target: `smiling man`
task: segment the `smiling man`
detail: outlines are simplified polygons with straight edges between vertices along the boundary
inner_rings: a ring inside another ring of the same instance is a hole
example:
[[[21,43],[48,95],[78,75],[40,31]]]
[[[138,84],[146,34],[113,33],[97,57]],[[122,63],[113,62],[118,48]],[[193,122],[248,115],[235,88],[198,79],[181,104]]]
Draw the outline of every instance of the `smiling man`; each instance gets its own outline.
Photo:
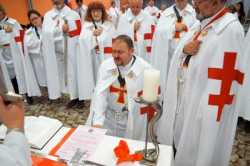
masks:
[[[151,68],[149,64],[139,57],[134,55],[134,48],[133,44],[132,39],[125,35],[116,37],[112,47],[113,51],[112,56],[114,58],[110,58],[103,62],[99,70],[98,80],[92,100],[90,111],[90,116],[89,116],[87,124],[96,127],[101,127],[109,130],[107,134],[120,137],[126,137],[141,140],[145,138],[145,130],[141,130],[145,128],[147,119],[146,114],[140,114],[140,105],[135,103],[134,98],[142,90],[143,86],[143,74],[145,69]]]
[[[235,107],[237,102],[236,97],[238,94],[238,89],[244,81],[244,73],[242,73],[242,64],[241,47],[243,43],[244,34],[242,26],[235,16],[228,12],[225,6],[225,0],[194,0],[194,6],[201,23],[193,26],[177,47],[170,67],[164,101],[164,109],[162,118],[161,118],[158,132],[161,143],[172,145],[176,148],[175,162],[175,166],[228,166],[231,152],[237,123],[238,111]]]

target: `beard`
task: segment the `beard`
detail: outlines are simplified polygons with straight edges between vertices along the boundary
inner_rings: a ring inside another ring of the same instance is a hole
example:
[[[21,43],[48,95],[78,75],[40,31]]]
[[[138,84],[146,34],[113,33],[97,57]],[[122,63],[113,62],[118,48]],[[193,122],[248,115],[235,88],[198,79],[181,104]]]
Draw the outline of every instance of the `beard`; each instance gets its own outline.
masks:
[[[196,18],[200,21],[202,21],[208,17],[203,16],[200,11],[199,8],[196,7],[195,9],[196,13]]]
[[[114,58],[114,61],[117,66],[122,66],[123,64],[122,60],[119,58]]]

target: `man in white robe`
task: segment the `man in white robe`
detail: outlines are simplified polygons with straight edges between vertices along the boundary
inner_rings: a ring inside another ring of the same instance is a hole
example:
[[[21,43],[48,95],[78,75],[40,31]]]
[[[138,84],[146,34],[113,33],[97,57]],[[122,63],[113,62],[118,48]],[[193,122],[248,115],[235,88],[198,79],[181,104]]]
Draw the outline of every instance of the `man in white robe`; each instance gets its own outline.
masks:
[[[249,44],[250,42],[250,30],[248,30],[248,32],[244,40],[243,54],[244,56],[244,70],[246,71],[245,80],[242,88],[241,88],[238,100],[239,100],[237,107],[240,112],[239,115],[241,117],[245,120],[246,120],[246,125],[245,127],[246,131],[250,132],[250,93],[249,89],[250,83],[250,72],[249,68],[250,56],[249,58],[250,50]]]
[[[188,4],[188,0],[175,0],[175,4],[168,8],[162,13],[158,23],[156,27],[156,32],[155,30],[152,46],[152,54],[151,58],[152,58],[151,62],[153,66],[161,72],[161,86],[162,92],[165,92],[165,85],[167,80],[168,72],[172,57],[179,41],[188,31],[193,24],[197,21],[195,12],[192,6]],[[175,9],[179,13],[179,17],[181,17],[181,21],[179,23]],[[164,93],[161,94],[164,95]]]
[[[2,61],[5,65],[7,69],[15,91],[17,93],[23,94],[27,94],[27,96],[40,96],[41,94],[35,78],[34,72],[29,58],[25,56],[24,55],[24,47],[23,43],[24,35],[24,31],[21,27],[19,23],[15,20],[11,18],[7,17],[3,7],[0,7],[0,27],[2,27],[0,31],[0,36],[1,54],[0,61]]]
[[[108,11],[108,13],[111,19],[113,24],[114,24],[114,25],[116,29],[119,21],[120,15],[120,13],[119,9],[116,5],[115,0],[112,0],[111,3],[111,5]]]
[[[64,0],[52,0],[54,7],[49,11],[45,14],[43,23],[42,34],[43,38],[42,39],[43,46],[42,44],[43,53],[45,60],[46,73],[47,79],[47,83],[49,98],[53,100],[58,99],[61,95],[61,93],[68,93],[71,101],[68,106],[69,108],[77,103],[78,96],[77,73],[77,65],[76,58],[78,46],[78,38],[80,34],[81,30],[81,24],[80,17],[75,11],[71,10],[68,6],[64,5]]]
[[[120,17],[118,25],[117,30],[118,35],[123,34],[130,36],[133,40],[135,44],[135,51],[137,56],[141,57],[148,62],[150,62],[151,51],[151,47],[153,35],[155,29],[155,25],[153,17],[151,16],[146,12],[142,10],[143,2],[143,0],[129,0],[129,9]]]
[[[17,104],[5,105],[1,96],[0,97],[0,120],[8,129],[7,134],[3,143],[4,144],[0,144],[0,157],[1,165],[6,166],[30,166],[32,165],[31,156],[27,139],[24,134],[24,107],[21,103]]]
[[[192,27],[189,32],[180,42],[173,57],[169,72],[164,101],[163,110],[163,115],[160,120],[158,130],[158,134],[159,142],[170,145],[173,145],[176,149],[175,161],[174,166],[227,166],[229,163],[236,129],[239,110],[235,109],[237,101],[238,89],[244,80],[243,65],[243,57],[241,54],[244,36],[244,31],[238,19],[225,8],[225,0],[194,0],[194,5],[198,15],[201,20],[201,24],[197,24]]]
[[[75,10],[79,15],[81,19],[82,25],[84,22],[84,21],[86,14],[87,10],[87,6],[85,4],[84,6],[83,0],[77,0],[75,1],[77,5],[77,8]]]
[[[125,35],[121,35],[116,38],[112,46],[113,52],[112,54],[113,58],[110,58],[103,62],[99,70],[98,80],[92,100],[90,111],[90,114],[88,119],[87,124],[96,127],[100,127],[108,129],[108,134],[111,135],[121,137],[127,137],[133,139],[145,140],[145,135],[147,118],[146,114],[142,114],[140,110],[140,104],[135,103],[134,99],[141,91],[143,87],[143,76],[144,70],[152,68],[149,64],[141,58],[135,55],[133,45],[131,38]]]

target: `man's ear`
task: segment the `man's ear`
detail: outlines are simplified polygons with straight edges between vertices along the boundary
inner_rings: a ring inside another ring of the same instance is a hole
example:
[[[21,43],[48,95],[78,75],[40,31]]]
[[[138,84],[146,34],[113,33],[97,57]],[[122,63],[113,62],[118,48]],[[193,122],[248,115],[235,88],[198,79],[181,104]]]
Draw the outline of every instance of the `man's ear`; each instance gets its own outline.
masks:
[[[131,54],[134,54],[134,48],[130,48],[129,51]]]

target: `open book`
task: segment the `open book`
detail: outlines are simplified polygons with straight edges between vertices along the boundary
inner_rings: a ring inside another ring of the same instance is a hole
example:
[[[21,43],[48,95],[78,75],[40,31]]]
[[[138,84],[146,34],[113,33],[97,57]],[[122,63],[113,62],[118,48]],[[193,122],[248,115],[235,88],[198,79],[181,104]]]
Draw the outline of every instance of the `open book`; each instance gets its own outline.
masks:
[[[61,128],[64,125],[59,120],[50,118],[43,116],[36,117],[34,116],[26,116],[25,119],[25,134],[32,148],[38,149],[41,150],[49,141]],[[6,134],[7,128],[3,125],[1,125],[0,128],[0,139],[4,139]]]

